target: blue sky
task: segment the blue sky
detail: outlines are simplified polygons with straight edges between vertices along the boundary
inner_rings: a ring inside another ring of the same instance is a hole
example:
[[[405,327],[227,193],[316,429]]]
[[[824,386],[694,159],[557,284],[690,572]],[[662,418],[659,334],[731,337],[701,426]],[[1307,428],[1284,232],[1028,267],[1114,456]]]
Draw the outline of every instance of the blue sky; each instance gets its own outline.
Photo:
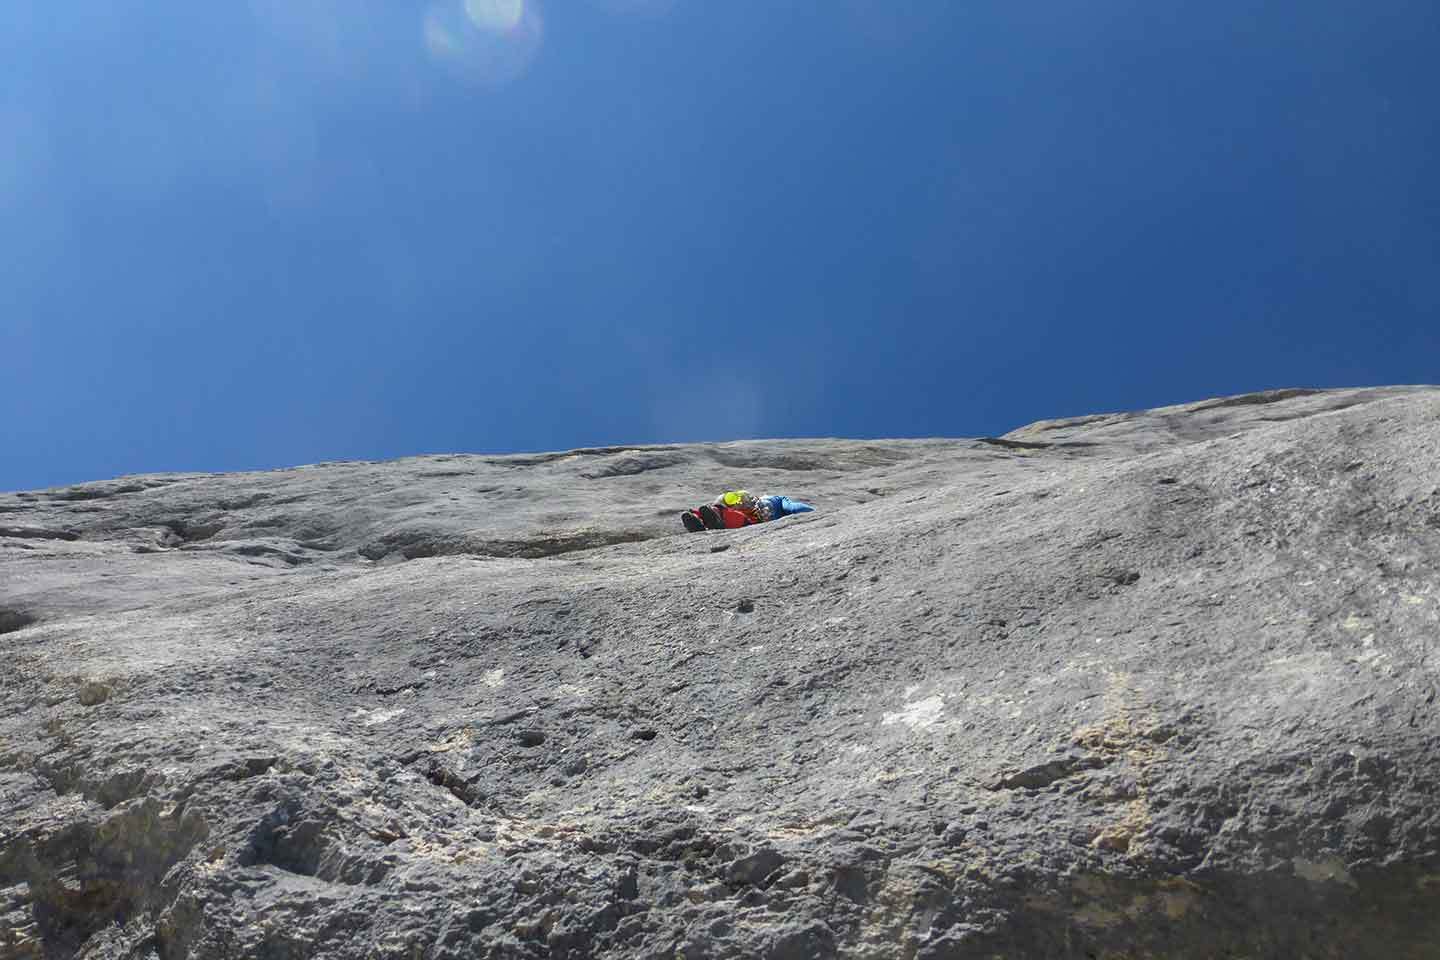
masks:
[[[145,471],[254,469],[332,459],[767,436],[958,436],[1000,432],[1037,418],[1143,407],[1269,387],[1440,381],[1440,8],[1432,1],[927,0],[433,0],[74,0],[0,5],[0,489],[21,489]]]

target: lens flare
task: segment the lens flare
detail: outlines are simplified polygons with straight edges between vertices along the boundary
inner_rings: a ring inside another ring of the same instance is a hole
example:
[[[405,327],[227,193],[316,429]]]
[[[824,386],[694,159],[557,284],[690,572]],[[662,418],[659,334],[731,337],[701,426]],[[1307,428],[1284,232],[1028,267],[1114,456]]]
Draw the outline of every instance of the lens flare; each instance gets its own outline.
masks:
[[[459,79],[487,85],[500,85],[515,79],[525,72],[537,53],[543,37],[543,26],[537,4],[531,0],[444,0],[432,4],[424,14],[422,26],[425,46],[432,58]]]
[[[438,58],[447,58],[457,55],[460,51],[460,44],[453,30],[439,11],[433,10],[426,13],[424,24],[424,33],[426,45],[432,55]]]

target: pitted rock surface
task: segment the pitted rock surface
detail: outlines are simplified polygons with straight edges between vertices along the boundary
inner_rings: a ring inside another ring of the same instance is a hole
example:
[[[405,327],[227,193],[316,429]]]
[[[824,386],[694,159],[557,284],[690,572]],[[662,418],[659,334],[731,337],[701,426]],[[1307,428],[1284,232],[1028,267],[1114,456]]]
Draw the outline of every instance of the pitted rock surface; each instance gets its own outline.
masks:
[[[525,456],[441,456],[230,475],[164,474],[0,496],[0,958],[743,958],[1434,958],[1440,950],[1440,388],[1263,393],[1141,412],[1041,422],[997,438],[915,441],[808,440],[593,449]],[[679,510],[733,486],[809,499],[818,512],[738,531],[684,534]]]

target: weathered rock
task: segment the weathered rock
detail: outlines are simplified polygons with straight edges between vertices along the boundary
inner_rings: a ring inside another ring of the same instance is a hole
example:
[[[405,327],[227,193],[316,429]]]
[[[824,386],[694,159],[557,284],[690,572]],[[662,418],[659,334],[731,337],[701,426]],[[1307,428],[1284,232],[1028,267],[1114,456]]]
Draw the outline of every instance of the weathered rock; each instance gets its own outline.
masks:
[[[81,683],[77,697],[80,703],[85,706],[94,706],[102,703],[109,698],[111,691],[109,685],[102,681],[93,679],[87,679]]]
[[[733,885],[743,885],[760,886],[785,863],[784,857],[772,847],[763,846],[740,857],[730,863],[726,869],[727,881]]]
[[[168,958],[317,957],[985,958],[1434,957],[1440,927],[1440,389],[1277,391],[1142,412],[1048,421],[985,440],[752,442],[330,464],[257,474],[142,477],[0,496],[0,654],[0,957]],[[683,534],[678,510],[735,484],[811,499],[819,512],[739,531]]]

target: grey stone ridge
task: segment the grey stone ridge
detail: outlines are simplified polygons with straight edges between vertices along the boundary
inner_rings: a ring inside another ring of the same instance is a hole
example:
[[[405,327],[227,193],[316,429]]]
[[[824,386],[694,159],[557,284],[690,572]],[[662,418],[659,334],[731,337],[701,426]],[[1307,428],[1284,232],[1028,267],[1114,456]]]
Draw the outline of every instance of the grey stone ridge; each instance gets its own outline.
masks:
[[[802,440],[605,448],[520,456],[434,456],[227,475],[163,473],[0,497],[0,957],[105,960],[252,958],[905,958],[1432,958],[1440,956],[1440,388],[1283,390],[1146,411],[1040,422],[998,438],[889,441]],[[732,532],[683,533],[678,511],[737,485],[809,499],[818,512]]]

